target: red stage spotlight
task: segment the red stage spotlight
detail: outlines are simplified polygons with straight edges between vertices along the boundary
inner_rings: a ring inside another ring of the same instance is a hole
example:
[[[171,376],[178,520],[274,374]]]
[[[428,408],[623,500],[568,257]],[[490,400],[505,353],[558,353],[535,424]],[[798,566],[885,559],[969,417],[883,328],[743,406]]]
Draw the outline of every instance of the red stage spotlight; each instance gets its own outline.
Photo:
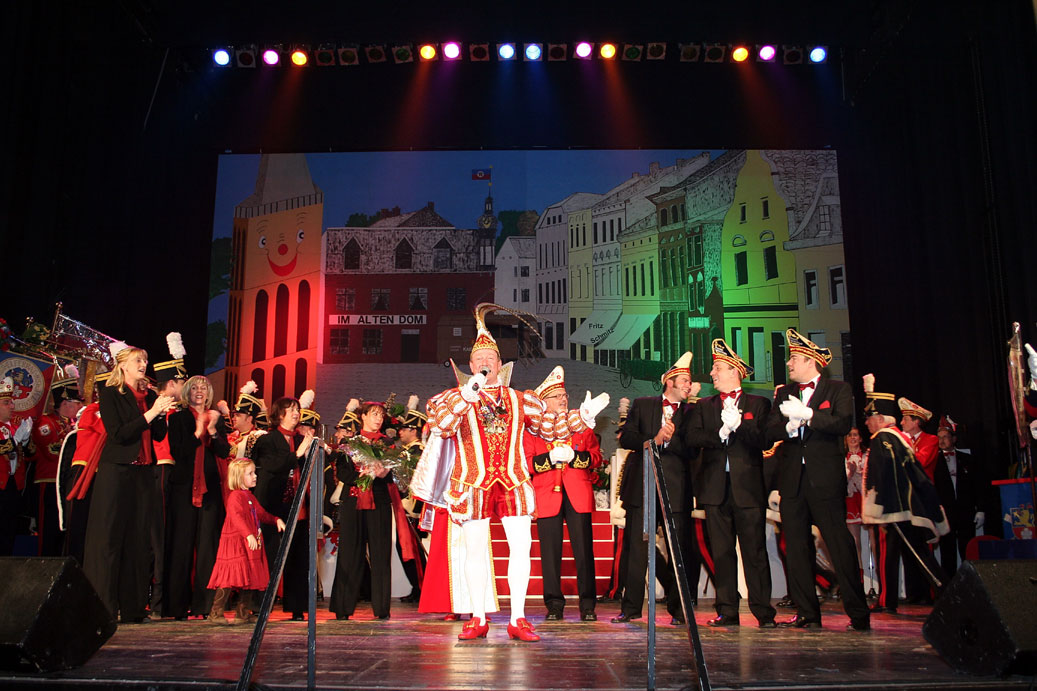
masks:
[[[436,59],[437,55],[437,51],[434,45],[430,44],[422,44],[418,51],[419,55],[423,61],[431,61]]]
[[[716,44],[709,44],[705,46],[704,62],[711,63],[719,63],[724,61],[727,50],[727,45],[718,43]]]
[[[489,44],[485,43],[473,43],[469,45],[469,59],[472,61],[489,61],[490,57],[489,50]]]
[[[614,44],[606,42],[602,44],[599,49],[599,54],[602,59],[612,60],[615,57],[617,50]]]
[[[665,60],[667,44],[664,42],[653,42],[648,44],[645,59],[652,60]]]
[[[680,58],[679,58],[681,62],[696,62],[700,59],[701,47],[698,43],[692,43],[690,44],[679,44]]]
[[[567,60],[568,48],[568,44],[555,44],[553,43],[548,45],[548,49],[547,53],[548,57],[548,61],[563,61]]]
[[[449,61],[457,60],[460,58],[461,50],[460,44],[456,42],[447,42],[442,45],[443,56],[444,60]]]
[[[749,56],[749,51],[747,47],[740,45],[735,47],[732,51],[731,57],[734,62],[743,62],[747,60]]]

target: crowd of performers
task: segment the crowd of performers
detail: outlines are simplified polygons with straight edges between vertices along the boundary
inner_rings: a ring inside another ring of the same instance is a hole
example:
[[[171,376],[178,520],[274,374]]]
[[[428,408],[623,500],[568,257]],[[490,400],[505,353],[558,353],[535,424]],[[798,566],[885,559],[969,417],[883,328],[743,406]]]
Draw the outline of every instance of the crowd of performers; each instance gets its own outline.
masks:
[[[496,305],[479,305],[468,375],[455,366],[457,385],[431,398],[422,413],[413,397],[401,413],[384,402],[351,400],[328,444],[319,439],[313,392],[265,403],[252,381],[243,386],[233,407],[213,402],[213,387],[204,376],[188,376],[177,334],[170,334],[170,359],[154,365],[150,378],[146,351],[119,344],[112,371],[93,378],[96,389],[85,408],[74,371],[52,384],[53,413],[13,426],[12,381],[0,385],[0,555],[12,553],[17,516],[33,488],[39,554],[75,556],[108,609],[123,622],[198,617],[216,624],[254,622],[255,593],[266,588],[293,500],[300,491],[300,469],[312,444],[325,444],[326,495],[317,503],[306,497],[297,521],[318,510],[339,538],[330,609],[340,621],[354,616],[359,600],[368,599],[375,619],[389,619],[392,551],[398,550],[420,611],[466,619],[459,639],[485,638],[498,605],[488,524],[498,517],[508,542],[509,638],[540,640],[525,614],[533,519],[538,525],[546,620],[562,620],[566,603],[560,580],[565,523],[576,568],[579,620],[594,621],[597,598],[591,528],[594,470],[604,462],[594,426],[610,399],[606,392],[570,408],[561,366],[534,390],[517,390],[483,319]],[[945,415],[935,436],[920,429],[933,415],[917,404],[876,390],[875,377],[866,375],[865,435],[858,429],[850,385],[825,375],[832,353],[789,328],[788,384],[776,389],[773,400],[741,390],[753,369],[720,338],[711,343],[713,396],[698,399],[688,352],[662,375],[662,394],[620,403],[619,466],[612,512],[614,523],[624,525],[611,591],[622,603],[614,624],[642,617],[649,544],[642,539],[643,487],[641,452],[649,439],[658,447],[674,526],[673,547],[680,550],[695,595],[702,566],[717,592],[710,627],[740,626],[737,541],[751,613],[760,627],[822,628],[817,584],[838,592],[853,631],[868,630],[872,612],[896,613],[902,560],[908,595],[926,601],[940,593],[969,540],[983,524],[981,470],[969,455],[955,449],[955,426]],[[309,545],[302,522],[287,553],[280,593],[283,610],[301,621],[307,608]],[[765,537],[767,520],[776,523],[786,579],[793,618],[777,623]],[[658,571],[674,626],[685,619],[672,571],[663,565]],[[862,566],[873,559],[880,585],[877,602],[870,604],[863,589]],[[402,457],[413,472],[408,488],[393,475]],[[871,532],[873,555],[861,555],[861,525]],[[431,532],[427,557],[418,535]],[[942,564],[933,557],[932,544],[939,542]],[[819,543],[828,557],[822,567],[817,556]],[[1037,353],[1031,354],[1031,371],[1037,375]]]

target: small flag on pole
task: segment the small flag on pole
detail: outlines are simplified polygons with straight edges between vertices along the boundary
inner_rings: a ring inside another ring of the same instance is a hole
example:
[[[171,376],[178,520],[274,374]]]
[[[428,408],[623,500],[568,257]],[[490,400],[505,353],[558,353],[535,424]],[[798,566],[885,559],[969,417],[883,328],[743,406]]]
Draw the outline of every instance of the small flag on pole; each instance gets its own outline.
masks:
[[[491,175],[492,169],[488,168],[482,169],[472,169],[472,180],[483,181],[487,181],[491,179]]]

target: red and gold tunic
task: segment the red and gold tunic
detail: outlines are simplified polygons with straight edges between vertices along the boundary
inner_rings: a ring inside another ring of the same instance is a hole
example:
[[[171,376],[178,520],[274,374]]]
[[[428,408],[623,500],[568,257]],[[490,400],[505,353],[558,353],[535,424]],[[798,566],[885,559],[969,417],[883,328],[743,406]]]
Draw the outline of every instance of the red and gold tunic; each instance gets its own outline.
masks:
[[[31,436],[35,451],[33,457],[36,463],[35,483],[55,483],[60,457],[61,447],[65,437],[73,429],[70,421],[58,415],[41,415],[33,427]]]
[[[10,422],[0,423],[0,490],[5,490],[10,482],[12,461],[15,466],[14,478],[18,491],[23,490],[25,486],[26,465],[21,453],[14,441],[15,425]]]
[[[558,415],[544,412],[544,404],[532,391],[519,392],[509,387],[487,386],[480,390],[480,402],[474,405],[463,399],[458,388],[449,389],[430,399],[427,405],[429,421],[434,433],[445,438],[454,437],[457,451],[453,459],[449,488],[446,494],[452,519],[457,522],[499,515],[528,515],[534,512],[535,498],[522,449],[523,430],[549,441],[566,438],[587,428],[576,410]]]

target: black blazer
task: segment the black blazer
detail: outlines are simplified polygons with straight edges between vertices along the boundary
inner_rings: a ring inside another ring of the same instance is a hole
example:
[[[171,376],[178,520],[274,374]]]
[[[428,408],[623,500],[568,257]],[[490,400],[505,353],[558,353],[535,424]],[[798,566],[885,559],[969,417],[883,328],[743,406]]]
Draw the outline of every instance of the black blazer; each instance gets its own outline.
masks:
[[[934,482],[940,501],[944,508],[952,530],[956,530],[963,525],[972,523],[976,512],[983,510],[983,496],[987,483],[979,470],[971,454],[956,450],[956,488],[951,478],[943,451],[939,452],[934,473]]]
[[[742,412],[742,421],[737,430],[730,435],[726,443],[720,440],[718,433],[723,424],[721,417],[722,404],[720,394],[700,400],[691,413],[685,428],[685,446],[702,449],[693,465],[693,482],[699,504],[716,505],[723,503],[726,492],[725,466],[730,462],[730,477],[732,497],[737,506],[763,508],[766,504],[766,497],[762,453],[769,445],[766,439],[766,427],[771,405],[769,400],[743,391],[738,401],[738,407]]]
[[[257,468],[257,482],[254,493],[261,506],[267,511],[282,519],[287,520],[291,505],[291,497],[286,495],[289,487],[291,470],[299,471],[300,465],[299,460],[291,449],[283,434],[276,427],[257,439],[253,447],[252,458]],[[296,449],[303,442],[303,436],[295,433],[294,438]]]
[[[134,393],[127,388],[125,392],[120,393],[117,387],[102,386],[99,392],[99,410],[107,437],[99,459],[99,463],[131,464],[139,457],[143,432],[150,428],[152,441],[159,441],[165,438],[167,432],[166,415],[159,415],[149,424],[139,408]],[[144,404],[150,409],[158,395],[148,390]]]
[[[170,484],[193,484],[195,453],[201,442],[195,435],[196,421],[193,413],[188,409],[182,409],[169,416],[168,423],[169,447],[175,463],[169,477]],[[210,491],[220,484],[219,474],[216,464],[216,457],[226,458],[230,453],[230,447],[226,437],[224,425],[217,421],[217,434],[210,439],[210,446],[205,450],[204,465],[206,488]]]
[[[620,438],[620,446],[633,452],[627,457],[619,496],[626,506],[639,507],[643,505],[643,444],[657,434],[662,425],[662,395],[637,398],[632,404]],[[675,430],[670,442],[659,450],[671,508],[675,512],[690,511],[692,507],[691,498],[692,494],[689,463],[693,449],[685,449],[682,429],[694,405],[683,402],[672,418]]]
[[[822,376],[811,397],[809,407],[815,412],[811,422],[804,427],[803,436],[790,439],[784,428],[789,419],[781,414],[779,407],[790,396],[799,397],[798,384],[793,383],[781,387],[776,393],[767,426],[767,443],[783,441],[778,474],[778,490],[782,496],[797,496],[802,472],[806,470],[806,482],[823,497],[845,497],[847,486],[845,470],[845,456],[842,445],[843,439],[852,427],[854,419],[854,404],[850,384]]]

